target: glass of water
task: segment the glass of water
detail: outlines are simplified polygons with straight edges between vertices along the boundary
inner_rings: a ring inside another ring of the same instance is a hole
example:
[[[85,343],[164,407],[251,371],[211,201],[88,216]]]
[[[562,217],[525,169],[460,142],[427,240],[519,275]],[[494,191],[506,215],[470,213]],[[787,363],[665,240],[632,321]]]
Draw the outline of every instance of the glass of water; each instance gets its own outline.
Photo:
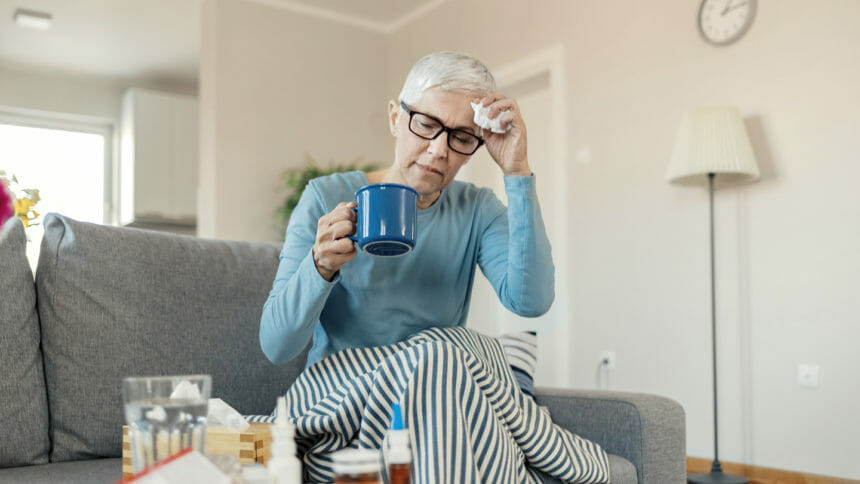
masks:
[[[211,393],[211,377],[207,375],[184,375],[176,376],[134,377],[124,378],[122,387],[125,416],[128,429],[133,472],[138,473],[151,467],[156,463],[190,447],[201,452],[205,452],[206,421],[209,400]]]

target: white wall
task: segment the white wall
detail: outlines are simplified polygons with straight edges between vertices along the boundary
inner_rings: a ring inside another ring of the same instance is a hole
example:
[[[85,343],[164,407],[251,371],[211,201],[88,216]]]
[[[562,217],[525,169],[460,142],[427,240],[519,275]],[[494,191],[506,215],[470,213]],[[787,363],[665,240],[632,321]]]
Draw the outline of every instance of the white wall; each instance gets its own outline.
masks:
[[[198,235],[228,239],[279,240],[283,235],[274,222],[274,212],[286,195],[281,186],[281,173],[288,167],[302,166],[305,152],[321,162],[348,162],[358,157],[387,164],[390,160],[386,114],[384,36],[352,27],[347,27],[242,0],[207,0],[203,8],[201,63],[201,186],[198,215]]]
[[[593,387],[598,354],[602,349],[615,349],[619,360],[611,378],[612,389],[664,394],[680,401],[687,412],[687,445],[690,456],[712,457],[707,197],[705,187],[676,187],[665,182],[664,173],[682,114],[692,106],[733,103],[744,114],[764,176],[759,183],[720,188],[716,194],[721,459],[848,478],[860,478],[857,403],[860,399],[860,359],[853,347],[860,338],[860,270],[860,198],[855,187],[860,176],[860,110],[859,1],[761,0],[752,30],[737,44],[722,48],[711,47],[699,39],[695,25],[697,1],[636,2],[631,0],[521,2],[512,0],[447,3],[386,37],[237,0],[209,0],[211,39],[203,45],[202,108],[214,124],[200,151],[209,155],[211,235],[229,238],[274,238],[267,225],[279,199],[273,192],[278,171],[310,151],[317,159],[386,156],[390,148],[384,121],[384,102],[396,93],[413,60],[434,49],[466,50],[496,69],[560,42],[565,52],[568,138],[570,293],[557,295],[571,300],[572,387]],[[803,389],[795,383],[797,363],[819,364],[821,388]],[[336,115],[350,111],[365,123],[360,133],[345,135]],[[591,155],[574,162],[581,149]]]
[[[135,86],[188,94],[196,94],[197,88],[193,85],[158,84],[158,83],[68,73],[59,71],[38,69],[28,66],[9,64],[0,64],[0,109],[4,108],[29,112],[64,115],[86,119],[90,118],[119,124],[122,95],[127,88]]]
[[[118,123],[123,86],[113,81],[92,77],[34,71],[6,65],[0,65],[0,108],[30,111],[69,114],[100,119]]]

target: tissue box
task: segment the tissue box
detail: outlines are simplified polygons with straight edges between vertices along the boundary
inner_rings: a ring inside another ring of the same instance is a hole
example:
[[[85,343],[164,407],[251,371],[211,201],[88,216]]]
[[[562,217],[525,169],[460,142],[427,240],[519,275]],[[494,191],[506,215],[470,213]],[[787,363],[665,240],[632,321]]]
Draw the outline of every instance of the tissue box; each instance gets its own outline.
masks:
[[[261,423],[250,423],[250,427],[242,431],[220,427],[207,427],[206,448],[206,454],[213,455],[231,455],[237,457],[241,465],[250,465],[256,462],[266,465],[270,457],[270,450],[272,438],[270,431],[271,424]],[[132,468],[130,450],[130,444],[127,425],[122,428],[122,467],[123,479],[131,478],[132,474]]]

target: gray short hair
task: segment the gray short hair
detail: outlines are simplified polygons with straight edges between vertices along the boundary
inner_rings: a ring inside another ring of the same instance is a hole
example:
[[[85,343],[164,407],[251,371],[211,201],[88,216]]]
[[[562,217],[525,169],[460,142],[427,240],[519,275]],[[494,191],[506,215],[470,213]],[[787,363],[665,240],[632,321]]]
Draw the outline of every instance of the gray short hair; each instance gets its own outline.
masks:
[[[398,98],[407,104],[415,104],[427,89],[436,88],[445,91],[454,91],[481,97],[496,90],[496,83],[494,78],[487,67],[477,59],[465,53],[443,51],[429,54],[421,58],[414,64],[407,77]]]

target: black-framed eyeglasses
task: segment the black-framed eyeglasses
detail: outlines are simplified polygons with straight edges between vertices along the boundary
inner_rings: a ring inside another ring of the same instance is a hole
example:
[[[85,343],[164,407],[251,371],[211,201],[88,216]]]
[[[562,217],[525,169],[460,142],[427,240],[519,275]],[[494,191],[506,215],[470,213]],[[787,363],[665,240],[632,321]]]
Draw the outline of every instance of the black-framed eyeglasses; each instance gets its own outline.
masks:
[[[408,126],[410,131],[421,138],[429,140],[435,139],[443,132],[447,132],[447,143],[449,148],[458,153],[465,155],[473,155],[484,142],[484,140],[474,134],[464,130],[446,127],[440,120],[432,116],[412,110],[401,100],[400,104],[403,109],[410,117]]]

